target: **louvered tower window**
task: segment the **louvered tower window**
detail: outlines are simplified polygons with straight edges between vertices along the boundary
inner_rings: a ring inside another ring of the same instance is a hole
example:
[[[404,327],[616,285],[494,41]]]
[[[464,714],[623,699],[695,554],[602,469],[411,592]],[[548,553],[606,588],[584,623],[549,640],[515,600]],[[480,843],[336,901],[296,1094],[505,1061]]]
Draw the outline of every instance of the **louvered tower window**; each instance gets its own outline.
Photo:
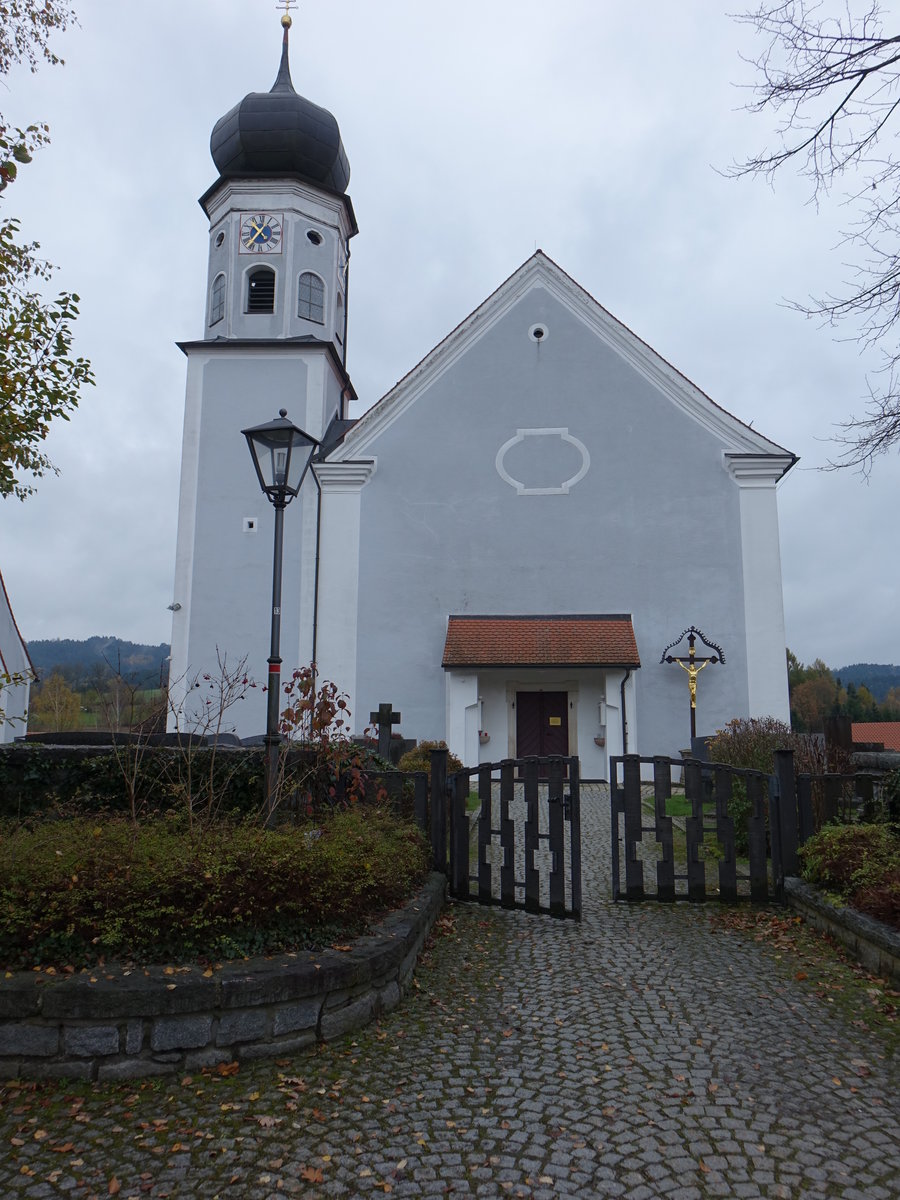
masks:
[[[305,272],[299,276],[298,295],[298,317],[324,325],[325,285],[321,278],[311,272]]]
[[[220,273],[214,280],[211,291],[209,324],[211,326],[223,319],[225,308],[225,293],[226,279],[225,275]]]
[[[275,272],[269,268],[259,268],[250,273],[248,281],[247,313],[274,313],[275,287]]]

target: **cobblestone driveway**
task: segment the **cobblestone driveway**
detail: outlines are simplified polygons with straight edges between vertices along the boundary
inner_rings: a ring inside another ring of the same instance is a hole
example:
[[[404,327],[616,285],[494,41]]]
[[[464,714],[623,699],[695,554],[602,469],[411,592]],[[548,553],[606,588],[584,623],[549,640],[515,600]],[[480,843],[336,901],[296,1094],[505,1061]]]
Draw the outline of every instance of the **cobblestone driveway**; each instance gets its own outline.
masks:
[[[896,1062],[886,1056],[880,1039],[854,1026],[776,962],[773,954],[740,932],[710,932],[710,908],[613,906],[607,902],[607,802],[586,789],[584,797],[585,919],[581,925],[466,905],[453,908],[418,973],[416,991],[382,1024],[306,1058],[243,1067],[233,1076],[208,1075],[116,1087],[67,1084],[5,1090],[0,1118],[0,1193],[4,1197],[231,1197],[427,1195],[628,1198],[787,1197],[881,1200],[900,1196],[900,1110]]]

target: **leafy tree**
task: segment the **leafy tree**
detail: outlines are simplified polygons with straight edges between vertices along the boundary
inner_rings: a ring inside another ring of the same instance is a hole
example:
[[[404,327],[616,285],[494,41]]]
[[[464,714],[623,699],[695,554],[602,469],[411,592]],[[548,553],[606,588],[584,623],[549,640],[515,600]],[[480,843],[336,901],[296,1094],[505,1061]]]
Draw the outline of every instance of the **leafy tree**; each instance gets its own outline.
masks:
[[[61,675],[54,673],[44,681],[31,701],[30,716],[53,732],[77,729],[79,724],[80,705],[78,696],[72,690]]]
[[[828,676],[818,674],[799,683],[791,689],[791,711],[792,725],[795,729],[807,732],[822,731],[825,719],[831,715],[838,700],[838,687],[829,672]]]
[[[787,655],[792,727],[799,732],[821,732],[828,717],[843,716],[855,722],[874,722],[900,719],[900,686],[888,690],[883,679],[896,677],[897,667],[874,664],[859,664],[842,669],[842,673],[852,672],[855,677],[844,686],[841,679],[819,658],[807,667],[788,649]],[[884,701],[880,705],[877,697],[879,684],[884,687]],[[863,677],[873,686],[861,682]]]
[[[19,242],[19,221],[5,216],[0,221],[0,496],[24,499],[34,491],[32,480],[56,469],[41,448],[54,418],[67,419],[77,405],[81,388],[94,382],[89,361],[72,354],[73,322],[78,312],[78,295],[65,291],[49,302],[40,291],[53,274],[53,267],[39,256],[38,242]],[[26,65],[34,72],[42,59],[52,65],[62,62],[49,48],[49,36],[75,20],[68,0],[0,0],[0,75],[6,75],[14,64]],[[33,125],[24,130],[10,127],[0,113],[0,193],[16,179],[19,167],[31,161],[34,151],[47,142],[47,126]]]
[[[865,345],[879,345],[884,360],[876,381],[869,380],[867,411],[840,424],[837,441],[844,448],[829,468],[853,466],[868,474],[875,457],[900,444],[900,169],[900,156],[895,149],[900,83],[900,35],[884,31],[881,0],[847,0],[839,5],[806,0],[769,0],[737,19],[754,27],[767,44],[754,63],[758,76],[751,111],[778,114],[777,143],[733,168],[733,174],[773,176],[788,162],[811,181],[814,200],[845,178],[850,187],[849,206],[854,215],[843,236],[858,253],[843,291],[794,306],[801,312],[837,326],[848,319]]]
[[[75,21],[74,11],[67,0],[0,0],[0,73],[6,74],[13,64],[27,65],[33,73],[43,59],[53,66],[62,62],[49,48],[49,38],[55,30],[64,30]]]

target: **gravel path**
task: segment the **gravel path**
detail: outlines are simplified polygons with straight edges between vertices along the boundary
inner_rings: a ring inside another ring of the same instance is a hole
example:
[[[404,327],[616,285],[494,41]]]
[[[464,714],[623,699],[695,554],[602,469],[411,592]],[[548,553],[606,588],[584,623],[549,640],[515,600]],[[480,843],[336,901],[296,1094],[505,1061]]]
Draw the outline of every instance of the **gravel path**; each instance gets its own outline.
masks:
[[[727,1197],[881,1200],[900,1197],[900,1106],[897,1063],[881,1037],[868,1032],[780,963],[770,948],[728,927],[710,928],[712,907],[612,906],[608,901],[608,804],[599,789],[584,789],[584,920],[579,924],[467,905],[450,908],[421,966],[412,995],[381,1024],[308,1057],[242,1066],[238,1072],[112,1087],[69,1083],[14,1087],[0,1091],[0,1196],[145,1197],[416,1196],[702,1198]]]

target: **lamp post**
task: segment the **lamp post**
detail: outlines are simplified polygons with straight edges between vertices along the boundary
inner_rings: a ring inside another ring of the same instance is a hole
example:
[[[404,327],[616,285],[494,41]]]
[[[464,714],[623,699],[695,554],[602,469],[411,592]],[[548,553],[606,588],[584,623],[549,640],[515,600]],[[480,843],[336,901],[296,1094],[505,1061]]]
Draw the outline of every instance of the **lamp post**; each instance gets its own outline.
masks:
[[[281,409],[279,417],[268,423],[244,430],[261,488],[273,505],[275,512],[270,656],[268,660],[268,696],[265,744],[266,766],[266,825],[273,823],[276,800],[279,748],[281,740],[279,724],[280,714],[281,676],[280,638],[284,509],[298,494],[318,441],[291,423],[285,409]]]

